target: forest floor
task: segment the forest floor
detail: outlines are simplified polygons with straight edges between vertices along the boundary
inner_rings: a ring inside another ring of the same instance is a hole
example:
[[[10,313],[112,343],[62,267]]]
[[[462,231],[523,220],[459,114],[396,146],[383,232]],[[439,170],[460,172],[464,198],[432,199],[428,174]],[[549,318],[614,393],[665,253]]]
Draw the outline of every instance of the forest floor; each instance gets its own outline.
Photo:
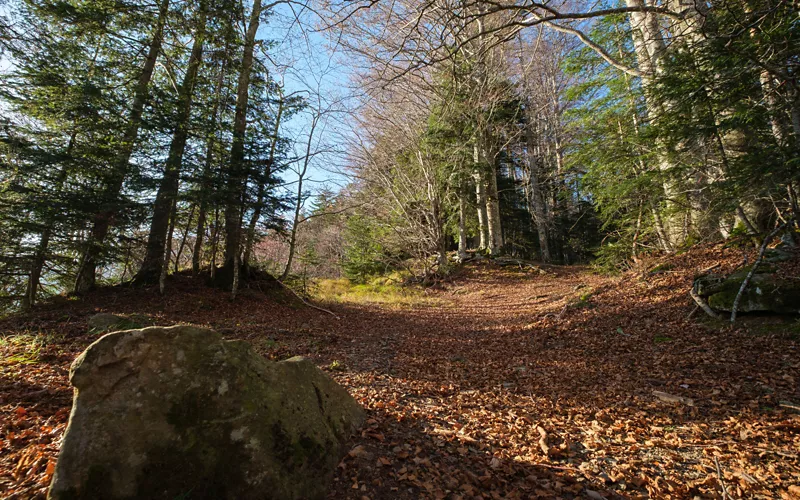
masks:
[[[147,314],[159,324],[191,323],[213,327],[228,337],[249,340],[260,353],[277,360],[296,355],[308,356],[345,386],[368,411],[368,422],[338,469],[330,498],[372,499],[461,498],[723,498],[723,484],[729,498],[800,498],[800,413],[780,403],[800,401],[800,325],[796,319],[744,318],[735,328],[707,319],[701,312],[688,319],[694,306],[687,293],[696,272],[718,263],[727,272],[741,263],[742,252],[711,246],[670,258],[659,272],[606,277],[580,267],[501,268],[491,263],[469,264],[449,281],[398,305],[345,301],[325,303],[340,319],[287,299],[266,298],[260,290],[246,290],[233,305],[225,293],[198,286],[186,277],[173,278],[164,298],[154,289],[109,288],[80,299],[61,299],[42,306],[33,314],[4,319],[0,324],[0,498],[44,498],[73,398],[68,381],[69,363],[97,337],[87,334],[87,318],[99,312]],[[685,399],[673,404],[654,396],[655,390]]]

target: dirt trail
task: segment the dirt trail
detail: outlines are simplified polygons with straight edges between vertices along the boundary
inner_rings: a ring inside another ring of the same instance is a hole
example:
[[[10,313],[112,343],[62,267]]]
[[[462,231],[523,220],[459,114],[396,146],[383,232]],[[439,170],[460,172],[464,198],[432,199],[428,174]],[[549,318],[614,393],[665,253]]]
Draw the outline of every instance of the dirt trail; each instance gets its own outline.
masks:
[[[580,268],[546,268],[546,272],[474,264],[413,307],[397,308],[352,304],[328,304],[342,319],[289,303],[266,302],[260,293],[247,293],[233,306],[223,293],[197,289],[187,280],[174,283],[175,292],[163,300],[154,290],[111,289],[77,302],[50,305],[33,316],[7,320],[0,328],[9,334],[0,351],[5,360],[0,368],[0,497],[27,498],[42,494],[68,413],[71,392],[66,379],[69,362],[93,339],[85,334],[87,316],[98,311],[148,314],[161,324],[188,322],[211,326],[231,337],[248,339],[262,354],[276,359],[299,354],[311,357],[351,391],[368,410],[370,420],[337,471],[331,498],[663,498],[722,497],[720,473],[730,498],[786,498],[800,483],[800,417],[779,403],[799,400],[800,357],[796,323],[746,323],[735,329],[686,318],[692,307],[685,296],[694,271],[719,260],[733,266],[726,254],[711,250],[699,256],[677,258],[676,271],[647,276],[601,277]],[[45,339],[35,359],[19,359],[25,342],[11,340],[26,332]],[[653,395],[653,390],[692,399],[695,406],[665,403]]]

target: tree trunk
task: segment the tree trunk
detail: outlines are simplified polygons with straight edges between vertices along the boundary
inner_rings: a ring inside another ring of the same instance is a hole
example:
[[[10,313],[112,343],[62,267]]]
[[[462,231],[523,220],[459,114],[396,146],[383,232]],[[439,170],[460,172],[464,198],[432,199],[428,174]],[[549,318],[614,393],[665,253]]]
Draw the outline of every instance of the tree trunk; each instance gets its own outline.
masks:
[[[459,236],[458,249],[458,257],[460,261],[464,261],[468,257],[467,250],[467,241],[466,220],[467,216],[466,209],[466,195],[465,190],[463,186],[459,193],[459,219],[458,232]]]
[[[264,198],[266,194],[263,181],[259,186],[258,198],[255,211],[249,225],[248,230],[243,261],[245,266],[249,266],[250,259],[255,241],[256,231],[256,227],[261,215]],[[268,160],[268,168],[274,169],[275,154],[277,149],[278,137],[279,131],[284,110],[284,102],[283,97],[281,94],[273,135],[273,140],[270,149],[270,154]]]
[[[168,232],[167,234],[162,263],[162,267],[159,274],[159,290],[161,295],[163,295],[165,291],[166,280],[172,251],[172,243],[173,237],[177,214],[177,200],[173,200],[173,203],[170,212]]]
[[[186,148],[193,100],[193,94],[198,72],[202,62],[207,16],[207,0],[202,0],[196,16],[197,27],[187,70],[179,92],[176,125],[165,166],[164,173],[155,199],[154,208],[144,260],[134,281],[140,284],[151,284],[158,281],[164,264],[164,252],[171,212],[178,196],[178,189],[183,156]]]
[[[480,153],[477,145],[475,145],[473,150],[475,174],[474,175],[476,187],[477,214],[479,226],[480,245],[479,250],[486,250],[489,246],[489,239],[487,223],[486,198],[486,193],[485,182],[480,163]]]
[[[245,137],[247,126],[247,112],[249,101],[249,89],[254,57],[255,40],[260,23],[262,0],[254,0],[252,10],[246,35],[241,68],[238,80],[232,144],[226,189],[225,224],[226,238],[224,267],[230,270],[228,274],[238,281],[238,274],[233,267],[240,262],[241,244],[241,221],[244,210],[243,203],[243,194],[247,180],[244,165],[244,155]]]
[[[645,97],[646,111],[651,123],[655,123],[661,114],[664,107],[669,104],[657,101],[650,90],[653,78],[661,72],[663,64],[663,59],[666,48],[660,24],[657,15],[651,12],[631,12],[630,19],[632,40],[639,70],[642,75],[641,79]],[[661,228],[666,239],[664,247],[672,249],[682,244],[683,226],[679,216],[673,215],[666,221],[659,217]],[[663,187],[667,208],[671,213],[679,194],[679,190],[673,181],[668,179],[664,181]],[[657,146],[659,169],[663,172],[669,172],[674,168],[662,144]],[[645,7],[645,0],[625,0],[626,7],[639,8]]]
[[[487,216],[488,236],[490,245],[489,250],[490,255],[495,255],[499,253],[503,245],[502,224],[500,216],[499,199],[497,176],[497,171],[495,167],[495,155],[491,157],[487,157],[487,165],[491,167],[488,172],[488,178],[486,194],[486,208]]]
[[[216,275],[217,259],[219,236],[219,209],[215,207],[214,222],[213,229],[211,235],[211,248],[210,271],[210,276],[213,281]]]
[[[545,201],[539,181],[539,176],[538,159],[535,153],[535,144],[536,140],[532,125],[532,117],[529,116],[528,122],[526,125],[526,130],[529,170],[530,204],[531,202],[533,220],[536,226],[539,239],[542,261],[546,263],[551,262],[552,258],[550,253],[549,244],[549,233]]]
[[[185,248],[188,238],[193,217],[196,209],[196,205],[192,205],[192,207],[190,211],[187,219],[186,226],[181,239],[181,242],[176,253],[176,256],[174,264],[174,273],[178,274],[179,270],[179,265],[180,259]]]
[[[120,145],[120,151],[112,167],[109,180],[101,197],[99,210],[92,220],[92,227],[79,265],[74,287],[74,291],[79,293],[87,291],[94,287],[96,282],[96,270],[102,247],[117,211],[116,202],[128,173],[130,159],[137,139],[148,94],[149,85],[163,44],[163,33],[169,9],[169,0],[162,0],[159,7],[159,14],[145,61],[136,86],[132,105],[123,139]]]
[[[22,300],[21,307],[23,311],[29,310],[35,305],[41,278],[42,271],[47,258],[50,240],[52,236],[54,222],[53,219],[54,214],[48,212],[45,219],[45,226],[40,236],[40,240],[32,260],[31,268],[25,294]],[[66,165],[62,165],[61,169],[55,182],[55,192],[59,193],[67,179],[68,171]],[[72,132],[69,139],[65,153],[68,162],[73,152],[77,135],[77,127]]]
[[[193,276],[197,276],[200,271],[202,259],[203,246],[207,216],[208,204],[208,199],[212,188],[211,181],[211,174],[213,163],[214,150],[216,145],[216,131],[218,120],[219,109],[223,98],[222,92],[227,69],[227,60],[223,60],[216,83],[215,90],[216,99],[210,116],[211,118],[210,128],[211,132],[207,140],[205,160],[201,177],[201,193],[196,234],[196,239],[193,251],[192,266],[192,272]]]

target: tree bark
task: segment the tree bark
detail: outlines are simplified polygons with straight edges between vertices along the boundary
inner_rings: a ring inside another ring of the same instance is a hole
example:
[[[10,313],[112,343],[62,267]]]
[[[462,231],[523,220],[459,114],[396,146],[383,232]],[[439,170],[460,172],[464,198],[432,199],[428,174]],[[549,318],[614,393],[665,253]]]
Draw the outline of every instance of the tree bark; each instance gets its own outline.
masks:
[[[467,241],[466,220],[467,216],[466,209],[465,189],[462,188],[459,193],[458,200],[459,198],[459,219],[458,232],[459,236],[458,249],[458,257],[460,261],[466,260],[468,256],[467,251]]]
[[[529,172],[530,204],[531,202],[533,220],[536,226],[540,245],[541,257],[542,261],[548,264],[552,259],[549,247],[549,233],[545,201],[539,181],[539,176],[538,159],[535,154],[536,140],[532,125],[532,118],[529,111],[528,122],[526,126],[527,152],[528,152]]]
[[[183,233],[180,244],[177,251],[173,269],[176,274],[179,272],[179,265],[182,254],[186,246],[190,229],[192,222],[197,206],[193,204],[188,216],[186,226]]]
[[[145,104],[148,98],[148,91],[156,63],[162,49],[164,29],[169,10],[169,0],[162,0],[159,6],[159,14],[144,64],[135,88],[133,101],[119,153],[111,169],[111,174],[101,198],[99,210],[92,220],[92,225],[78,269],[73,290],[78,293],[89,291],[95,286],[97,267],[103,244],[118,210],[116,202],[128,173],[130,159],[138,136]]]
[[[630,17],[631,32],[636,58],[641,75],[641,81],[644,92],[647,115],[651,123],[655,123],[667,103],[658,102],[650,90],[653,79],[662,71],[664,55],[666,48],[658,17],[654,12],[631,12]],[[660,229],[665,239],[663,247],[672,249],[682,244],[683,226],[679,218],[673,215],[669,220],[665,221],[659,216]],[[674,201],[678,196],[678,189],[673,182],[668,179],[663,184],[664,195],[668,209],[674,208]],[[658,145],[658,168],[663,172],[670,172],[674,166],[663,149],[663,145]],[[626,6],[633,8],[641,8],[646,6],[645,0],[625,0]]]
[[[203,247],[207,216],[209,195],[212,188],[211,181],[211,174],[213,163],[214,151],[217,141],[216,131],[218,120],[219,109],[223,98],[222,93],[227,67],[227,60],[223,60],[219,73],[215,87],[215,94],[217,97],[214,102],[214,106],[210,115],[211,119],[210,128],[211,132],[207,139],[205,159],[203,169],[201,176],[201,192],[195,243],[193,251],[192,264],[192,272],[193,276],[197,276],[200,272],[201,266]]]
[[[225,223],[226,239],[224,261],[224,267],[230,270],[230,275],[238,281],[238,273],[234,272],[234,266],[240,263],[241,246],[241,221],[244,210],[243,203],[243,194],[247,180],[244,165],[244,157],[245,137],[247,126],[247,113],[249,102],[249,89],[254,57],[254,51],[256,40],[256,36],[260,23],[262,0],[254,0],[252,10],[246,35],[241,68],[238,80],[232,143],[226,187]]]
[[[474,175],[476,187],[477,215],[479,224],[480,250],[486,250],[489,246],[489,239],[487,223],[486,196],[486,190],[484,177],[480,165],[480,154],[477,144],[474,147],[474,167],[476,171]]]
[[[503,245],[502,224],[500,215],[498,185],[497,178],[497,171],[495,167],[495,155],[487,155],[486,164],[490,167],[487,173],[488,177],[486,196],[486,208],[487,216],[488,236],[490,245],[489,250],[490,255],[497,255],[500,251]]]
[[[208,11],[207,0],[201,0],[195,20],[197,24],[194,41],[186,73],[179,92],[176,125],[165,166],[164,173],[156,196],[144,261],[134,281],[140,284],[152,284],[159,280],[164,263],[165,247],[170,220],[170,215],[177,200],[182,161],[188,139],[189,123],[193,102],[193,95],[199,69],[202,63]]]

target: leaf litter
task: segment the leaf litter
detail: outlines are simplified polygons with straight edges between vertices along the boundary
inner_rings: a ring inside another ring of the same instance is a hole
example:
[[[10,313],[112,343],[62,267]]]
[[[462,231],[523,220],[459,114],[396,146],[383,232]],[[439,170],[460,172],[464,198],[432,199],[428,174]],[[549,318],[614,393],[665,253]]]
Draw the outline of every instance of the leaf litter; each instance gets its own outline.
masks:
[[[69,364],[97,336],[87,335],[87,319],[98,312],[145,314],[160,325],[191,323],[215,328],[227,337],[247,340],[270,360],[305,355],[345,386],[368,411],[368,420],[337,469],[329,498],[367,499],[628,498],[800,498],[800,413],[785,402],[799,403],[800,353],[797,320],[746,317],[734,327],[701,317],[687,318],[694,306],[687,294],[696,273],[716,264],[725,272],[741,265],[741,253],[716,245],[669,258],[670,273],[630,272],[619,277],[600,276],[582,267],[548,267],[545,274],[485,263],[473,264],[426,294],[437,299],[402,308],[356,303],[327,304],[341,321],[268,290],[245,290],[234,304],[225,292],[204,288],[182,275],[172,278],[168,295],[161,298],[156,289],[106,288],[77,300],[57,299],[29,315],[11,317],[0,323],[0,497],[12,499],[44,498],[69,415],[72,393],[68,380]]]

